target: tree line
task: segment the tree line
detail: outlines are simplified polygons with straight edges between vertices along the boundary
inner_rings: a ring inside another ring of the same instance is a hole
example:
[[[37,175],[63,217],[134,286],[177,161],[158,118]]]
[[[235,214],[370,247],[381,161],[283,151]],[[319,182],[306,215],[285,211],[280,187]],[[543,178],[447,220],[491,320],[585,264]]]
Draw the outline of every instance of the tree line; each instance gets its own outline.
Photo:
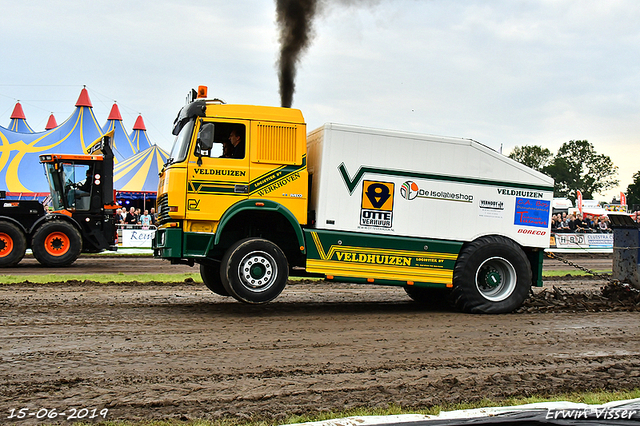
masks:
[[[555,182],[554,187],[554,197],[561,197],[568,198],[575,202],[578,190],[582,191],[583,199],[593,199],[595,194],[599,194],[618,185],[618,167],[614,165],[610,157],[596,152],[592,144],[585,140],[572,140],[563,144],[555,155],[548,149],[537,145],[523,146],[516,146],[508,156],[513,159],[553,178]],[[627,205],[640,204],[640,170],[633,175],[633,180],[626,190]]]

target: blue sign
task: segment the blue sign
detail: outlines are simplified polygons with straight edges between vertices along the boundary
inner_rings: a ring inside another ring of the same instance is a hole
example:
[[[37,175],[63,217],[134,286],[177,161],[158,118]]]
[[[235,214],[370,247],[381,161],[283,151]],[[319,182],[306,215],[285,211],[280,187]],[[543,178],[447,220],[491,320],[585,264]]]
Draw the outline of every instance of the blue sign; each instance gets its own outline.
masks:
[[[548,228],[549,224],[549,217],[551,201],[525,198],[516,198],[516,202],[514,224],[519,225]]]

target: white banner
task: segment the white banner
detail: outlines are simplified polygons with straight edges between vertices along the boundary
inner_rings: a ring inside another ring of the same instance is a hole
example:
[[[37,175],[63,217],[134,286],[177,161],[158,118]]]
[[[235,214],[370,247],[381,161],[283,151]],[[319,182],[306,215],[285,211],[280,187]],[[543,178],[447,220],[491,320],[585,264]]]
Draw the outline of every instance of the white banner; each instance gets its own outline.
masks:
[[[152,248],[152,239],[156,229],[122,229],[121,242],[121,247],[145,247]]]
[[[558,248],[613,248],[613,233],[582,233],[578,234],[560,233],[552,234],[551,241],[551,247]]]

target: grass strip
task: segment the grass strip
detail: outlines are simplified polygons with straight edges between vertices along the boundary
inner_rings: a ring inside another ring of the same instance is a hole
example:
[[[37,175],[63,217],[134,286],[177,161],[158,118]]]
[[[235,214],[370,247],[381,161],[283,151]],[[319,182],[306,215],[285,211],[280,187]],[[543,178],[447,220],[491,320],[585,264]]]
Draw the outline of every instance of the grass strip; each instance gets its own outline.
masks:
[[[57,274],[35,275],[13,275],[9,274],[0,276],[0,284],[6,284],[19,283],[27,281],[35,283],[65,282],[69,280],[85,281],[85,280],[103,283],[114,282],[149,282],[153,281],[160,282],[183,282],[188,279],[198,282],[203,282],[199,273],[160,274],[126,274],[121,272],[114,274]]]
[[[74,423],[79,426],[99,425],[104,426],[236,426],[270,426],[321,421],[356,416],[381,416],[405,414],[417,414],[436,415],[443,411],[449,411],[473,409],[487,407],[502,407],[554,401],[564,401],[594,405],[599,405],[614,401],[640,398],[640,389],[612,392],[604,391],[563,394],[548,397],[534,396],[523,398],[511,398],[500,400],[485,399],[471,403],[461,403],[437,405],[420,409],[406,409],[402,407],[393,405],[386,408],[359,408],[343,411],[331,411],[291,417],[281,420],[234,418],[225,418],[214,420],[195,420],[131,421],[108,421],[96,423]]]

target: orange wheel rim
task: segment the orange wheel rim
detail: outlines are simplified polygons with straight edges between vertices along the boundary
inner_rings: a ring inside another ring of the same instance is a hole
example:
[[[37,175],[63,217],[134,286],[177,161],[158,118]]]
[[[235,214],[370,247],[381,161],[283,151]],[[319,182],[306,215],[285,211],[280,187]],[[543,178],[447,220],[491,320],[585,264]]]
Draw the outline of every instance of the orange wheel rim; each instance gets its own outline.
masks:
[[[61,232],[51,232],[45,239],[44,243],[46,252],[53,256],[61,256],[68,252],[70,248],[70,242],[69,238],[65,233]]]
[[[6,257],[12,252],[14,244],[13,245],[13,240],[8,234],[4,233],[0,233],[0,257]]]

